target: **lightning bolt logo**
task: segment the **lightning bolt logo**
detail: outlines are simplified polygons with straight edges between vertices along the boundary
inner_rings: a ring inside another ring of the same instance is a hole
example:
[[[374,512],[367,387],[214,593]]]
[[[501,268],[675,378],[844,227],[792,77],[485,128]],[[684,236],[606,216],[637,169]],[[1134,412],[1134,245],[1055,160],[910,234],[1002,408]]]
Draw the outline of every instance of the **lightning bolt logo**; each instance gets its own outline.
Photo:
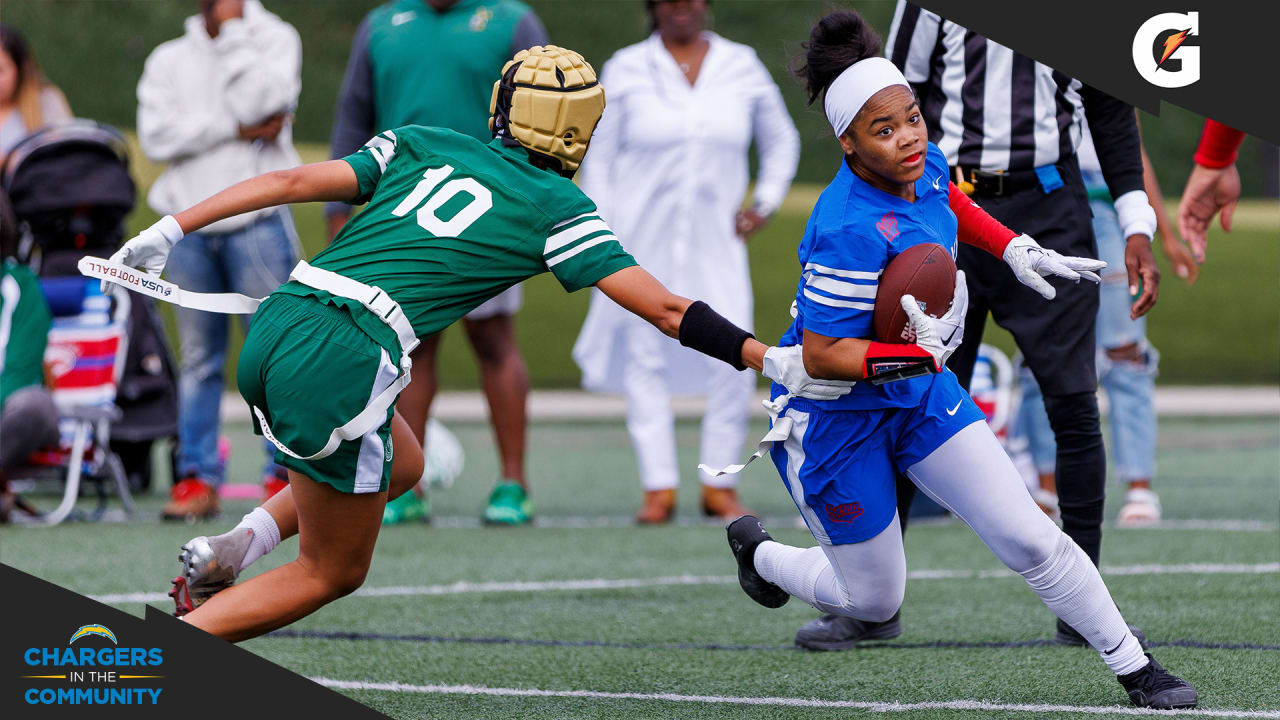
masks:
[[[86,625],[79,628],[72,637],[68,644],[73,644],[77,639],[90,635],[96,635],[108,638],[114,643],[116,643],[116,637],[106,626],[97,624]]]
[[[1186,39],[1191,29],[1187,29],[1170,36],[1164,42],[1164,52],[1157,65],[1158,70],[1170,56]]]

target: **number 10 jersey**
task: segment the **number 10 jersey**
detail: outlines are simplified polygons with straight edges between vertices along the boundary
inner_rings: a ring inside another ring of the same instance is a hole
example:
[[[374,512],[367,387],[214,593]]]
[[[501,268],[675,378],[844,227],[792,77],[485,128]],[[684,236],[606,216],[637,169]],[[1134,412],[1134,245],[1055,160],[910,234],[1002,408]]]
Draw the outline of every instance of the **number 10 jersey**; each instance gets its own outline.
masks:
[[[359,182],[359,196],[352,203],[368,203],[310,264],[380,288],[400,304],[419,338],[437,333],[480,304],[520,281],[549,270],[568,292],[587,287],[617,271],[636,264],[596,212],[595,204],[569,179],[530,164],[525,148],[504,146],[498,138],[486,144],[451,130],[407,125],[376,136],[360,150],[344,159],[354,170]],[[330,304],[349,305],[359,322],[367,314],[358,304],[291,281],[276,292],[316,296]],[[380,336],[379,322],[360,324]]]

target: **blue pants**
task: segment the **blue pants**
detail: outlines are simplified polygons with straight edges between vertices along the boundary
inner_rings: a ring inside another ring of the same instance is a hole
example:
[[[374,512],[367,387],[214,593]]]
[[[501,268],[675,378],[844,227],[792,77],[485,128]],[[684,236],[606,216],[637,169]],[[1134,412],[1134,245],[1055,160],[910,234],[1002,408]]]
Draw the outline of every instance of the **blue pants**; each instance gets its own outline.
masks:
[[[192,232],[175,245],[166,264],[166,278],[187,290],[206,293],[236,292],[253,297],[264,297],[286,281],[298,258],[298,240],[288,208],[256,218],[250,225],[225,233]],[[182,357],[179,385],[179,440],[177,468],[180,476],[196,475],[212,485],[221,485],[225,470],[219,458],[218,440],[229,327],[229,315],[180,308],[176,308]],[[266,460],[265,472],[274,471],[274,447],[264,441]],[[241,317],[247,332],[250,316]]]
[[[893,407],[858,410],[828,410],[825,402],[793,398],[784,413],[794,422],[789,438],[773,445],[771,456],[786,487],[814,537],[823,544],[838,545],[863,542],[879,534],[892,522],[897,510],[896,477],[925,458],[963,428],[986,419],[949,370],[932,376],[931,384],[917,406],[904,408]]]
[[[1096,334],[1097,338],[1099,383],[1107,393],[1111,410],[1111,454],[1119,479],[1125,481],[1154,478],[1157,421],[1153,404],[1154,386],[1159,354],[1146,338],[1146,317],[1129,320],[1130,299],[1124,260],[1125,243],[1114,208],[1109,202],[1094,199],[1091,203],[1094,233],[1097,239],[1100,258],[1109,264],[1103,274]],[[1038,472],[1049,473],[1054,471],[1056,444],[1045,413],[1042,395],[1031,373],[1024,371],[1019,373],[1023,394],[1019,411],[1011,428],[1011,435],[1025,435]],[[1137,344],[1141,353],[1136,361],[1116,360],[1107,357],[1106,350],[1130,345]]]

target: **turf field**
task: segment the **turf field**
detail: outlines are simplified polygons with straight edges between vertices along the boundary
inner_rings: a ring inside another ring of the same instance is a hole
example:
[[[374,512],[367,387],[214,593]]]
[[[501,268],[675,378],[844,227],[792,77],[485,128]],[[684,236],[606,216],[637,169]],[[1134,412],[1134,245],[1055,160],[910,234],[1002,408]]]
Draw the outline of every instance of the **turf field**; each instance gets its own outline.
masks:
[[[901,638],[849,652],[814,654],[792,648],[792,634],[816,613],[796,600],[773,612],[755,605],[739,591],[722,529],[697,517],[695,479],[686,479],[679,523],[668,528],[634,528],[626,521],[639,496],[634,460],[623,427],[617,422],[540,423],[530,428],[530,460],[539,527],[485,530],[475,522],[496,471],[487,424],[452,423],[467,452],[467,470],[454,488],[432,494],[438,523],[385,529],[365,588],[273,636],[247,642],[244,647],[295,671],[323,681],[393,717],[847,717],[886,711],[903,718],[1123,717],[1129,706],[1120,688],[1093,651],[1050,646],[1052,618],[1019,578],[1005,571],[966,528],[954,522],[919,523],[908,535],[908,583]],[[1103,572],[1128,619],[1144,628],[1160,661],[1198,686],[1204,707],[1224,716],[1280,717],[1280,529],[1277,522],[1280,418],[1163,419],[1160,431],[1159,486],[1167,521],[1159,530],[1107,530]],[[0,561],[140,614],[139,592],[162,608],[177,546],[193,534],[223,530],[252,505],[247,501],[228,502],[223,521],[193,527],[158,524],[159,494],[141,500],[144,511],[133,524],[68,525],[52,530],[0,527]],[[741,492],[784,543],[811,544],[772,468],[759,462],[747,470]],[[234,446],[231,477],[254,479],[260,456],[245,424],[228,426]],[[679,424],[682,467],[692,470],[696,460],[697,425]],[[292,559],[297,540],[288,542],[250,572]],[[1114,491],[1107,517],[1119,509]]]

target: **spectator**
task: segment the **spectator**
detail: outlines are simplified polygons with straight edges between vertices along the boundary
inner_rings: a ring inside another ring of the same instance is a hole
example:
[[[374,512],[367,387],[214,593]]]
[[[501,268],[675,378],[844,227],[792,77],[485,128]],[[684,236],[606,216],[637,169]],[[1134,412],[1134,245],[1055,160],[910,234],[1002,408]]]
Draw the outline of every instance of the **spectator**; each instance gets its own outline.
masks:
[[[782,203],[797,167],[800,140],[771,75],[752,49],[705,30],[706,0],[646,1],[654,31],[647,39],[617,51],[602,69],[609,104],[593,137],[590,157],[584,165],[582,184],[630,252],[673,292],[704,298],[737,325],[751,329],[753,312],[746,243]],[[574,350],[587,389],[627,394],[627,424],[637,456],[645,499],[635,521],[647,524],[668,522],[674,512],[679,481],[671,393],[706,394],[708,407],[702,421],[701,462],[718,468],[735,462],[746,434],[755,377],[700,355],[650,331],[595,290],[591,308]],[[716,476],[700,471],[704,514],[732,518],[745,513],[735,490],[736,474]],[[748,150],[754,140],[760,156],[752,206],[740,210],[748,181]]]
[[[13,256],[16,244],[14,219],[6,197],[0,193],[0,523],[6,522],[17,498],[8,491],[5,473],[23,463],[32,451],[58,442],[57,413],[49,390],[46,369],[43,360],[47,337],[52,323],[51,314],[36,277],[27,266],[18,264]]]
[[[377,132],[410,124],[447,128],[489,142],[489,107],[495,72],[518,51],[548,42],[546,31],[533,11],[517,0],[499,0],[482,4],[473,0],[394,0],[371,11],[357,29],[336,111],[331,143],[332,158],[341,158],[357,151]],[[525,467],[527,371],[515,338],[513,315],[521,306],[521,291],[518,285],[467,313],[462,323],[477,358],[499,452],[500,474],[482,518],[490,524],[521,525],[533,520]],[[436,367],[440,335],[425,338],[413,354],[412,383],[403,391],[400,410],[419,442],[423,442],[430,409],[437,388]],[[388,504],[384,520],[389,523],[429,517],[426,498],[407,492]],[[351,214],[350,206],[336,202],[327,207],[331,239]]]
[[[1075,155],[1086,116],[1096,141],[1100,165],[1121,226],[1132,318],[1141,317],[1155,305],[1160,277],[1150,246],[1157,222],[1144,189],[1139,135],[1132,107],[1045,65],[1036,62],[936,14],[899,0],[885,53],[902,71],[915,90],[931,139],[944,153],[955,183],[999,221],[1065,256],[1096,256],[1086,191]],[[1012,334],[1044,393],[1046,409],[1057,441],[1056,471],[1063,529],[1097,565],[1100,559],[1106,464],[1096,397],[1095,332],[1100,290],[1094,283],[1055,281],[1053,301],[1040,296],[1010,275],[1003,262],[968,245],[961,245],[956,262],[966,275],[971,300],[963,343],[947,363],[967,389],[988,315]],[[802,627],[796,641],[808,647],[852,647],[860,637],[891,637],[901,631],[897,616],[884,623],[852,623],[833,614]],[[1062,644],[1085,645],[1082,635],[1059,619],[1055,639]],[[908,518],[914,484],[898,481],[899,515]]]
[[[72,115],[65,97],[59,89],[44,78],[22,35],[11,27],[0,24],[0,157],[6,155],[18,142],[44,126],[69,119]]]
[[[1076,154],[1089,197],[1100,258],[1109,264],[1103,272],[1097,323],[1097,364],[1100,384],[1106,390],[1111,406],[1111,447],[1116,473],[1127,486],[1126,500],[1117,517],[1116,524],[1121,527],[1152,525],[1161,519],[1159,495],[1150,487],[1156,471],[1155,461],[1157,418],[1154,407],[1154,380],[1157,373],[1159,353],[1146,337],[1146,317],[1132,318],[1125,274],[1122,233],[1087,126]],[[1012,433],[1025,436],[1039,478],[1039,491],[1032,494],[1051,517],[1058,515],[1055,470],[1056,447],[1038,385],[1030,372],[1021,372],[1022,400]],[[1144,185],[1151,200],[1163,249],[1178,275],[1193,284],[1199,271],[1189,249],[1176,236],[1154,173],[1144,149]]]
[[[301,162],[291,143],[291,116],[300,92],[301,42],[295,29],[254,0],[199,0],[200,13],[186,19],[184,36],[158,46],[148,58],[138,88],[138,135],[141,148],[153,161],[169,163],[148,194],[148,203],[159,215],[174,213],[223,188],[265,172],[295,167]],[[177,309],[182,358],[179,385],[178,481],[161,515],[166,519],[203,518],[218,514],[217,490],[225,473],[218,453],[219,409],[224,387],[228,326],[227,315]],[[200,292],[234,292],[262,298],[285,281],[298,258],[298,243],[289,209],[280,207],[230,218],[188,235],[173,250],[168,279],[184,288]],[[269,494],[287,483],[283,468],[273,463],[274,448],[268,445],[265,480]]]

